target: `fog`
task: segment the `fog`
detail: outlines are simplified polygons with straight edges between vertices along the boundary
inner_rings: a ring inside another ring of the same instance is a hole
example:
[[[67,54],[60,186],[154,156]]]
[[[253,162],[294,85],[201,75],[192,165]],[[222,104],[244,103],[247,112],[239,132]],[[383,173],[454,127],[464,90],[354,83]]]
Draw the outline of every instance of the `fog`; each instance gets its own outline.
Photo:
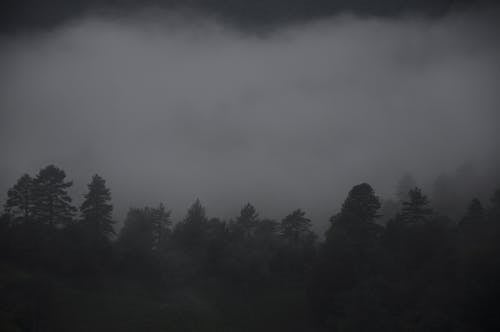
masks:
[[[324,225],[352,185],[366,181],[382,196],[392,196],[396,178],[409,171],[422,183],[427,183],[440,173],[452,171],[464,162],[472,162],[485,172],[492,167],[498,148],[499,71],[500,45],[494,30],[496,13],[452,13],[440,19],[409,17],[395,19],[365,18],[343,15],[329,19],[284,27],[261,34],[239,31],[209,19],[184,20],[181,16],[151,16],[147,14],[124,18],[89,16],[53,30],[22,37],[2,37],[0,57],[0,190],[3,194],[25,172],[34,174],[43,166],[53,163],[64,169],[75,182],[74,195],[76,203],[93,173],[103,175],[112,191],[116,218],[122,218],[128,207],[165,202],[177,220],[183,216],[187,208],[197,196],[207,207],[208,215],[233,217],[244,203],[252,202],[263,216],[277,218],[298,207],[308,210],[317,225]]]

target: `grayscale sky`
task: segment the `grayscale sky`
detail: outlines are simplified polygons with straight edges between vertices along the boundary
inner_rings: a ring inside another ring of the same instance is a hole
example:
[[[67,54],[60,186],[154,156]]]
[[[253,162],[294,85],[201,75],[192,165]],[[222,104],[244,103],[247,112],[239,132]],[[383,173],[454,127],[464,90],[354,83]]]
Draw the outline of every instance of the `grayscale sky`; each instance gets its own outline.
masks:
[[[425,184],[442,172],[452,172],[464,162],[472,162],[485,173],[495,166],[499,137],[500,39],[494,29],[498,12],[469,11],[448,14],[438,18],[407,16],[396,18],[362,18],[344,15],[285,26],[260,35],[241,31],[211,19],[144,14],[120,19],[94,15],[80,18],[51,29],[20,35],[3,35],[0,40],[0,197],[25,172],[35,174],[41,167],[52,163],[64,169],[75,184],[73,194],[77,202],[92,174],[98,173],[105,178],[113,193],[116,218],[121,219],[128,207],[163,202],[174,210],[175,219],[181,218],[189,204],[198,196],[207,207],[208,214],[225,217],[234,216],[245,202],[252,202],[263,216],[278,218],[295,208],[304,208],[318,225],[324,225],[353,185],[366,181],[383,197],[392,195],[396,181],[406,171]]]

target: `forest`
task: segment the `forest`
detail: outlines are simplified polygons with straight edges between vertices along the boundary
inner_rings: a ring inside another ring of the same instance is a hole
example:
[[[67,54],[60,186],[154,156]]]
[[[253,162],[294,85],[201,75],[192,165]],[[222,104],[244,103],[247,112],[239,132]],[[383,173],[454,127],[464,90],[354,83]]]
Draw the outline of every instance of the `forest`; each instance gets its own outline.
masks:
[[[379,331],[500,331],[500,284],[500,188],[492,193],[486,202],[473,197],[462,206],[448,206],[450,216],[438,211],[425,193],[407,176],[400,181],[397,200],[383,201],[368,183],[355,184],[333,216],[325,234],[315,234],[306,212],[298,207],[280,220],[263,218],[251,203],[244,204],[239,215],[227,220],[208,216],[201,201],[197,200],[190,206],[182,220],[174,222],[167,204],[130,208],[120,228],[114,219],[111,190],[101,176],[93,175],[80,206],[76,207],[68,192],[73,184],[62,169],[50,164],[35,175],[25,174],[8,190],[0,223],[0,330],[5,332],[34,331]]]

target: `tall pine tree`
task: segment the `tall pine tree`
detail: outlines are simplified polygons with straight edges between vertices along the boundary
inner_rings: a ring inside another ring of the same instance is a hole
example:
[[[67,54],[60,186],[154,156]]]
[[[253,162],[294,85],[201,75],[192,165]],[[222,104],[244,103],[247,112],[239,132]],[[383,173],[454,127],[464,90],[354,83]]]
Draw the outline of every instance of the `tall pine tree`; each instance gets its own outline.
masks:
[[[408,195],[409,199],[403,202],[403,207],[401,213],[399,217],[401,221],[407,224],[412,224],[425,222],[429,220],[433,213],[433,210],[429,206],[429,201],[427,197],[423,195],[421,189],[417,187],[409,191]]]
[[[311,233],[311,220],[305,217],[305,212],[300,209],[297,209],[283,219],[280,224],[281,236],[290,243],[296,246],[300,243],[300,241],[310,237]]]
[[[94,236],[108,238],[115,234],[113,226],[114,222],[112,219],[112,215],[113,207],[111,203],[111,195],[110,191],[106,186],[105,180],[97,174],[93,176],[91,181],[88,185],[88,191],[84,196],[84,200],[80,207],[81,217],[82,215],[82,221],[94,235]]]
[[[49,165],[39,171],[33,182],[33,211],[34,219],[49,226],[53,227],[61,225],[69,225],[72,221],[77,208],[71,205],[72,200],[67,191],[72,185],[73,181],[65,181],[66,175],[63,170],[53,165]]]
[[[174,238],[185,248],[189,250],[196,248],[197,250],[203,246],[205,238],[205,232],[207,227],[208,219],[206,215],[205,207],[201,203],[199,199],[195,199],[197,200],[190,206],[184,219],[176,225],[174,232]]]
[[[17,223],[25,223],[31,220],[33,212],[33,180],[31,176],[25,173],[16,183],[12,188],[8,190],[6,203],[4,207],[12,222]]]
[[[330,219],[333,224],[337,224],[346,222],[353,223],[373,223],[379,216],[377,213],[381,206],[380,200],[375,194],[373,189],[368,183],[363,183],[353,187],[349,192],[347,197],[342,206],[341,212]]]
[[[248,203],[240,210],[240,214],[232,225],[232,229],[238,234],[246,238],[251,237],[254,233],[260,221],[259,216],[255,208],[252,204]]]
[[[159,250],[163,248],[166,240],[170,234],[170,226],[172,225],[171,216],[171,210],[166,210],[165,205],[161,202],[157,208],[151,208],[150,211],[152,223],[153,246],[152,247],[153,250]]]

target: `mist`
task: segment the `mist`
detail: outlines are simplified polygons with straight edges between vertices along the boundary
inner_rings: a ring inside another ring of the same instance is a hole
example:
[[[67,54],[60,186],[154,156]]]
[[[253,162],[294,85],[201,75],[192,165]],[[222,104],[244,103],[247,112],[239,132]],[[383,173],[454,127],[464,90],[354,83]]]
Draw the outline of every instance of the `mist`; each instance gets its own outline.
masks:
[[[3,158],[0,168],[0,192],[4,192],[25,172],[36,173],[41,167],[53,163],[64,169],[75,182],[74,198],[77,202],[92,174],[98,173],[106,179],[112,191],[116,218],[121,218],[128,207],[165,202],[177,220],[183,216],[187,207],[198,197],[207,206],[209,215],[234,216],[244,203],[251,201],[262,215],[278,218],[299,206],[309,212],[316,225],[324,225],[354,184],[366,181],[383,197],[393,196],[395,178],[408,171],[424,184],[442,172],[452,171],[463,162],[473,162],[485,173],[494,168],[498,144],[499,75],[500,43],[494,32],[495,13],[469,12],[450,14],[443,18],[404,17],[388,19],[342,15],[305,24],[291,25],[261,34],[243,32],[207,18],[183,20],[183,16],[142,14],[135,17],[88,16],[51,30],[19,38],[4,36],[0,43],[0,150]]]

